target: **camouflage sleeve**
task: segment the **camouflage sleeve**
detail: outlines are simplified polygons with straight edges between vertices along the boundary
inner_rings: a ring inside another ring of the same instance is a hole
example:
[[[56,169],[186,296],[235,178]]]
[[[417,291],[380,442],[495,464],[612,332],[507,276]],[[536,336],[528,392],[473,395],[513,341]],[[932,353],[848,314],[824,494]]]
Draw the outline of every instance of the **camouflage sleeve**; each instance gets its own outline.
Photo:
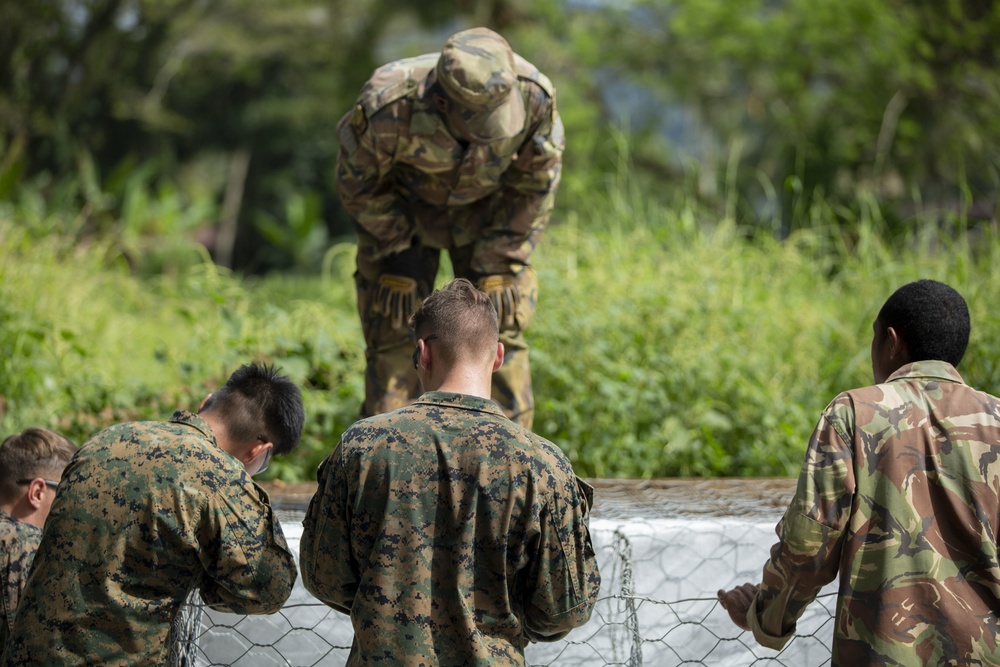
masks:
[[[751,606],[747,619],[755,638],[761,645],[776,649],[782,648],[794,633],[797,620],[823,587],[837,576],[856,486],[851,445],[854,428],[854,410],[848,396],[842,394],[827,407],[810,440],[794,498],[776,528],[779,541],[772,547],[770,558],[764,566],[761,587]]]
[[[300,544],[300,561],[304,585],[306,589],[324,603],[342,613],[350,614],[359,581],[359,574],[350,550],[350,530],[348,493],[349,485],[345,477],[340,446],[322,464],[317,473],[318,488],[309,505],[303,524],[303,532]]]
[[[525,600],[524,630],[530,639],[537,642],[555,641],[564,637],[574,628],[581,626],[589,620],[598,595],[601,579],[588,527],[589,507],[592,502],[593,490],[588,484],[571,475],[563,489],[553,495],[540,514],[539,539],[527,579],[528,590]]]
[[[200,559],[207,575],[201,585],[201,596],[212,609],[243,614],[272,613],[278,611],[289,597],[297,575],[294,558],[289,550],[279,523],[275,520],[265,491],[251,481],[246,486],[222,488],[211,496],[206,517],[199,529]]]
[[[473,270],[485,274],[511,273],[518,274],[527,263],[549,220],[561,176],[561,162],[565,144],[564,128],[556,107],[555,98],[548,96],[539,86],[534,86],[531,92],[533,116],[540,119],[535,130],[519,151],[517,158],[503,176],[503,185],[493,218],[475,245],[472,264]]]
[[[350,214],[359,228],[375,239],[377,250],[374,258],[377,259],[410,247],[413,231],[412,223],[405,214],[404,204],[397,193],[390,175],[398,137],[397,133],[399,105],[390,105],[378,111],[369,119],[361,105],[357,105],[338,122],[337,133],[340,146],[336,169],[336,187],[343,205]]]
[[[0,616],[0,654],[7,642],[15,617],[22,591],[26,583],[29,571],[41,538],[41,530],[32,525],[9,519],[0,523],[0,582]]]

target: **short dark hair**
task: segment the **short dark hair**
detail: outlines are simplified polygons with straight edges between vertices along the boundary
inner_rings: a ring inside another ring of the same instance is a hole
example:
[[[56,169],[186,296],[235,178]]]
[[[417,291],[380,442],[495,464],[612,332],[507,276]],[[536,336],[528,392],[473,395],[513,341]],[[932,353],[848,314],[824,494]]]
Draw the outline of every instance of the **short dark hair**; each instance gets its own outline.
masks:
[[[284,454],[293,450],[298,444],[304,426],[304,410],[300,390],[288,377],[281,375],[276,367],[255,363],[250,363],[242,366],[232,374],[224,386],[212,394],[199,412],[212,412],[219,415],[227,430],[228,437],[237,443],[246,443],[262,438],[273,443],[275,454]]]
[[[905,343],[911,361],[940,360],[957,367],[961,361],[967,348],[971,326],[969,311],[965,300],[956,290],[940,282],[924,279],[907,284],[896,290],[883,305],[876,320],[884,330],[890,326],[900,335]]]
[[[494,353],[499,337],[499,331],[497,311],[491,299],[465,278],[458,278],[428,296],[407,321],[417,338],[433,334],[456,355],[462,352],[475,356],[483,355],[490,351]]]
[[[77,446],[64,436],[46,428],[32,427],[6,438],[0,445],[0,501],[7,503],[14,501],[20,493],[19,479],[33,479],[39,477],[60,477],[63,470],[77,451]]]

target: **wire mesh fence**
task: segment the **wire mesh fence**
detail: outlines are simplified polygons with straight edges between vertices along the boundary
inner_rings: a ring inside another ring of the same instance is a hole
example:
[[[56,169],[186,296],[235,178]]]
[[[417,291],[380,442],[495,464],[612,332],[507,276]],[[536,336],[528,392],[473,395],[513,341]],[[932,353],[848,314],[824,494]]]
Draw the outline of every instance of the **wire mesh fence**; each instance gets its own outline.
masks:
[[[716,590],[758,579],[773,540],[776,516],[771,508],[764,512],[740,512],[740,516],[692,515],[669,519],[652,518],[634,513],[596,512],[591,527],[602,576],[601,595],[590,621],[561,641],[530,645],[526,650],[527,664],[536,667],[600,666],[755,665],[819,666],[830,663],[836,589],[827,588],[799,621],[796,637],[779,653],[759,646],[750,634],[737,629],[716,600]],[[198,597],[191,598],[175,627],[174,664],[188,666],[230,665],[240,667],[283,665],[300,667],[344,665],[349,653],[353,634],[349,618],[321,604],[298,584],[286,606],[277,614],[254,616],[226,614],[203,608]],[[283,524],[291,547],[297,551],[302,514],[284,513]]]

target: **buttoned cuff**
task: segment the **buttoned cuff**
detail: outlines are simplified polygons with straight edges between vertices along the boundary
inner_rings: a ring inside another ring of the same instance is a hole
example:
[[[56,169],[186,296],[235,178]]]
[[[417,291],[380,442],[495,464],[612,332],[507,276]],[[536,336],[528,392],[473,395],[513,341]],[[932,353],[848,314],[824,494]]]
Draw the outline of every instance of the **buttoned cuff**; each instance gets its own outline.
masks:
[[[759,592],[754,598],[747,613],[746,619],[756,641],[764,647],[776,650],[781,650],[794,635],[795,630],[794,625],[785,635],[773,635],[764,630],[760,621],[760,615],[758,611],[758,600],[761,598]]]

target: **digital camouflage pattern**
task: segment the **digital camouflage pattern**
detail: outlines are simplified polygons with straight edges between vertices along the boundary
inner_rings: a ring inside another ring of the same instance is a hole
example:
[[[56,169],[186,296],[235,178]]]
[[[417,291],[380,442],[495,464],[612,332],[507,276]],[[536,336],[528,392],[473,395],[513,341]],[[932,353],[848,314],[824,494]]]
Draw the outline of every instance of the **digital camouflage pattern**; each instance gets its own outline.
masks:
[[[534,406],[523,330],[532,317],[537,297],[537,280],[533,269],[529,273],[530,257],[549,220],[560,178],[565,138],[551,82],[532,65],[514,53],[517,83],[526,109],[524,129],[515,136],[490,143],[464,143],[453,136],[444,117],[434,107],[438,53],[388,63],[376,70],[361,92],[355,107],[340,120],[337,132],[340,144],[336,183],[343,204],[355,220],[358,235],[357,284],[359,313],[367,346],[366,399],[362,417],[403,407],[419,395],[419,385],[409,359],[413,341],[405,326],[396,327],[385,317],[372,312],[372,297],[387,256],[409,249],[416,238],[422,249],[424,269],[417,304],[431,292],[443,249],[449,251],[456,275],[477,282],[478,276],[515,275],[521,294],[516,321],[508,320],[500,333],[509,358],[496,376],[497,386],[494,396],[510,417],[527,428],[531,426]]]
[[[355,637],[347,665],[497,665],[524,665],[523,647],[530,641],[553,641],[588,621],[599,591],[600,576],[587,523],[594,490],[574,474],[569,461],[556,446],[507,420],[493,401],[454,393],[428,392],[406,408],[355,423],[318,470],[319,487],[308,508],[299,550],[304,586],[329,606],[351,616]]]
[[[952,366],[942,361],[919,361],[900,368],[883,384],[845,392],[829,403],[811,439],[794,498],[777,529],[779,539],[763,572],[763,582],[747,617],[759,643],[778,650],[794,634],[796,621],[824,585],[840,575],[833,653],[833,665],[1000,665],[1000,569],[997,536],[1000,525],[1000,401],[968,386]]]
[[[2,567],[0,586],[0,615],[0,653],[6,644],[25,582],[41,538],[41,529],[33,524],[18,521],[0,509],[0,567]]]
[[[107,428],[82,447],[64,472],[22,600],[3,664],[9,666],[49,664],[67,665],[143,666],[163,664],[168,654],[168,632],[182,602],[195,586],[211,608],[245,614],[275,612],[286,602],[296,578],[295,563],[264,491],[252,481],[241,463],[218,446],[206,420],[182,410],[168,422],[125,423]]]

